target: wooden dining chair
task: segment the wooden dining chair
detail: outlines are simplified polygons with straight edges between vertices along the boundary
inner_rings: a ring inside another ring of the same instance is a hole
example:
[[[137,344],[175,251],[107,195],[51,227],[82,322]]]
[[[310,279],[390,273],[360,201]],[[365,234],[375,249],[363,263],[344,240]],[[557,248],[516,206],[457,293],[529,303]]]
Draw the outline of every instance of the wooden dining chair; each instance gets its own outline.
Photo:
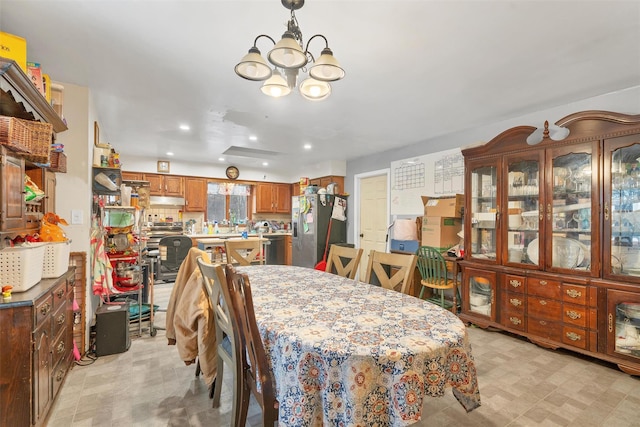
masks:
[[[359,249],[333,244],[330,249],[326,269],[325,271],[331,273],[339,275],[351,279],[355,278],[363,251],[362,247]]]
[[[233,265],[227,264],[226,269],[226,286],[223,291],[229,293],[229,299],[233,305],[234,320],[233,324],[236,335],[241,338],[235,342],[236,361],[238,360],[241,373],[242,383],[239,415],[236,426],[245,426],[251,393],[262,409],[263,415],[263,426],[273,427],[278,420],[278,413],[279,403],[276,399],[274,386],[266,354],[256,321],[249,278],[246,274],[237,273]]]
[[[260,240],[256,238],[252,239],[229,239],[225,241],[225,249],[228,263],[236,265],[247,266],[253,264],[264,264],[264,257],[262,253],[262,244]]]
[[[416,256],[412,254],[389,253],[371,250],[366,273],[366,282],[372,284],[379,285],[387,289],[392,289],[405,294],[410,294],[410,288],[411,282],[416,265]]]
[[[240,406],[238,403],[240,399],[241,378],[236,374],[236,363],[235,344],[236,338],[232,325],[233,307],[229,301],[225,299],[223,288],[226,284],[225,270],[223,266],[209,263],[200,256],[197,261],[203,278],[203,285],[210,301],[214,317],[217,358],[216,380],[217,386],[214,390],[212,407],[220,407],[220,399],[223,382],[224,362],[234,373],[232,411],[233,416],[231,426],[236,426],[236,421],[239,417]]]
[[[427,299],[432,302],[444,308],[450,308],[456,305],[456,282],[449,274],[446,262],[440,251],[435,248],[427,246],[422,246],[418,249],[417,256],[417,266],[421,276],[421,288],[419,296],[422,299],[427,288],[433,289],[438,294]],[[454,304],[448,303],[445,299],[445,289],[453,289],[454,293]]]

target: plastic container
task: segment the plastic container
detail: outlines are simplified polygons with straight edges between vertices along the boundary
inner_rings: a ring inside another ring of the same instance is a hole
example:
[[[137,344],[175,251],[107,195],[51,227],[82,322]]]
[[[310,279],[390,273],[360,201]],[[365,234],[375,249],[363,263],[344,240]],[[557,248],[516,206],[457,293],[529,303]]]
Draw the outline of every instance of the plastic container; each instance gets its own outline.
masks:
[[[44,257],[42,267],[42,278],[57,278],[66,272],[69,266],[70,242],[50,242],[45,245]]]
[[[32,245],[7,248],[0,251],[0,286],[10,285],[13,287],[12,292],[16,293],[27,291],[35,285],[42,279],[43,265],[45,250],[45,244],[30,244]]]

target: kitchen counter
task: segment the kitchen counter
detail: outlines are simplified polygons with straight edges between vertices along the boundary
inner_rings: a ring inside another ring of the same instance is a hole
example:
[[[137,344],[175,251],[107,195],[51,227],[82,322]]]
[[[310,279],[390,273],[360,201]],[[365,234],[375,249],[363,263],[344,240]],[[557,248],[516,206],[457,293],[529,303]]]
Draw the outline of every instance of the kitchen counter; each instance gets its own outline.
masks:
[[[195,234],[184,234],[192,239],[213,238],[218,238],[222,239],[242,237],[241,233],[215,233],[211,234],[205,233],[199,233]],[[293,234],[289,231],[285,232],[263,233],[263,238],[274,238],[278,236],[284,236],[288,235],[290,236]],[[247,237],[258,237],[258,233],[249,233]]]

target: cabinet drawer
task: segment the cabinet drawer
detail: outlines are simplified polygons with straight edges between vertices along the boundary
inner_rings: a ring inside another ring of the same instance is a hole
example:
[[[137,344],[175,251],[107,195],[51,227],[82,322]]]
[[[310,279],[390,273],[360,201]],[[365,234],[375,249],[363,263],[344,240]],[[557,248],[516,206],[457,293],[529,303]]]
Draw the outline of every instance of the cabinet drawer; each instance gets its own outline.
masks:
[[[514,292],[525,293],[525,277],[514,275],[505,275],[505,289],[510,292]]]
[[[518,306],[508,305],[503,305],[504,309],[500,312],[501,319],[501,323],[506,327],[523,331],[527,330],[526,329],[526,318],[524,308],[524,304]],[[518,296],[512,296],[511,299],[516,299]]]
[[[527,330],[530,334],[535,335],[539,337],[544,338],[555,341],[561,341],[561,336],[562,328],[559,323],[532,317],[528,317]]]
[[[53,309],[52,302],[52,295],[49,294],[48,296],[44,297],[36,302],[35,309],[35,328],[38,328],[44,321],[48,319],[52,309]]]
[[[561,285],[559,281],[544,279],[532,278],[527,279],[527,290],[528,294],[535,295],[552,299],[560,299],[560,293]]]
[[[562,310],[563,314],[563,322],[565,323],[584,328],[586,328],[588,323],[588,313],[587,309],[583,306],[568,304],[565,303]]]
[[[511,292],[503,293],[503,302],[502,306],[503,306],[505,310],[510,311],[515,310],[515,311],[524,313],[526,305],[526,300],[525,295]]]
[[[562,320],[562,304],[560,301],[549,299],[529,296],[527,300],[527,312],[529,316],[556,321]]]
[[[61,329],[64,329],[67,322],[67,315],[68,317],[67,309],[66,300],[65,303],[56,310],[52,316],[52,336],[56,337]]]
[[[566,344],[584,349],[588,348],[587,347],[587,337],[586,332],[584,329],[567,326],[563,326],[562,342]]]
[[[58,335],[57,335],[51,346],[52,360],[52,366],[56,366],[71,352],[71,348],[69,348],[69,344],[66,338],[66,334],[64,331]]]
[[[562,284],[562,295],[563,301],[572,303],[573,304],[579,304],[586,305],[587,301],[587,288],[586,286],[570,284]]]
[[[67,281],[63,280],[59,285],[54,288],[52,292],[53,302],[53,309],[55,310],[66,300],[67,290]]]

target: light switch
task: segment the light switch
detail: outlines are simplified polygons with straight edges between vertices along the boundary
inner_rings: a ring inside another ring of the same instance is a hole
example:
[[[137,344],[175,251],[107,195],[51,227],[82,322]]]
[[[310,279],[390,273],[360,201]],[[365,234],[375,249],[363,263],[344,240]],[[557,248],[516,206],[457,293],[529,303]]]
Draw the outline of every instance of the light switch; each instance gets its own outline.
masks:
[[[72,210],[71,213],[71,224],[79,225],[83,224],[83,211],[81,210]]]

